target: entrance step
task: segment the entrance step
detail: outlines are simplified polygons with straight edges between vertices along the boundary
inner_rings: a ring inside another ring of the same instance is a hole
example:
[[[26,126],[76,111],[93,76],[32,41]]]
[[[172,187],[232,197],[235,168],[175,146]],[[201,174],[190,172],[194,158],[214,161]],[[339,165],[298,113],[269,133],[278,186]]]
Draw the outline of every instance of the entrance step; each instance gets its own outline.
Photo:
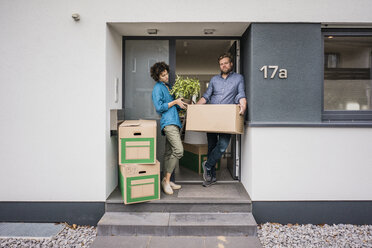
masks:
[[[97,225],[97,236],[123,236],[138,235],[161,236],[257,236],[257,224],[252,214],[253,213],[195,213],[185,212],[171,213],[147,212],[143,213],[125,212],[106,212]]]
[[[156,236],[98,236],[91,245],[90,248],[122,248],[135,247],[158,248],[170,247],[185,248],[208,248],[212,247],[235,248],[262,248],[262,246],[258,238],[259,237],[239,237],[221,236],[215,237],[211,236],[207,237],[193,236],[180,237],[162,236],[164,237]]]
[[[202,187],[200,183],[189,183],[187,184],[182,184],[182,188],[179,190],[175,190],[174,195],[167,195],[162,192],[161,199],[148,202],[128,205],[124,205],[120,191],[117,187],[106,201],[106,212],[159,212],[163,213],[178,212],[208,212],[221,212],[223,213],[228,212],[235,213],[233,212],[243,213],[252,211],[252,203],[250,198],[244,187],[241,183],[218,183],[210,187]]]

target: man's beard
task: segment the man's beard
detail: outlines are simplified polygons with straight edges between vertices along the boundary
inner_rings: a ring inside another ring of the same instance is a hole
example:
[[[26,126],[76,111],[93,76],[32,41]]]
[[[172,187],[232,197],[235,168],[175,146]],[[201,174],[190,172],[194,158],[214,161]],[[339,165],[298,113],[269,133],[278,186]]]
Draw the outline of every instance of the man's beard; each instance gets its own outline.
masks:
[[[228,74],[233,70],[232,66],[231,68],[226,70],[226,72],[225,72],[221,70],[221,74]]]

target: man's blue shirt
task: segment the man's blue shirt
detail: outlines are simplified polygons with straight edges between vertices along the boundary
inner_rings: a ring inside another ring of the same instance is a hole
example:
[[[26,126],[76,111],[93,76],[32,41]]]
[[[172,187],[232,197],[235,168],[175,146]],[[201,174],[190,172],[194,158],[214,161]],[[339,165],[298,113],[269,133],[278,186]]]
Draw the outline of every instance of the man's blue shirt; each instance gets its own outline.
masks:
[[[203,98],[207,99],[207,103],[214,104],[238,104],[241,98],[246,98],[245,91],[244,79],[242,75],[234,72],[231,72],[225,80],[221,75],[217,75],[213,77],[210,81],[208,88],[204,94],[203,93]]]
[[[152,100],[155,107],[157,113],[161,115],[160,123],[161,127],[162,133],[164,136],[163,130],[165,126],[171,125],[175,125],[179,127],[181,129],[182,125],[179,118],[178,112],[177,105],[175,105],[168,109],[168,103],[173,101],[174,99],[172,95],[170,95],[168,88],[165,86],[163,82],[157,82],[153,88],[152,95]]]

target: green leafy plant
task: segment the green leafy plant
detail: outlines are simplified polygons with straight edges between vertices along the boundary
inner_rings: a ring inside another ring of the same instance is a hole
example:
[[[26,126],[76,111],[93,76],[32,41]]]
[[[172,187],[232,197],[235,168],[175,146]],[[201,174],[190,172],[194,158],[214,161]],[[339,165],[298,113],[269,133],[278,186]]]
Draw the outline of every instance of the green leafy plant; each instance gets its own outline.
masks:
[[[174,84],[170,93],[175,96],[176,99],[182,97],[182,98],[191,100],[193,96],[194,95],[198,96],[200,89],[200,83],[198,79],[189,78],[185,78],[177,75],[176,80]]]

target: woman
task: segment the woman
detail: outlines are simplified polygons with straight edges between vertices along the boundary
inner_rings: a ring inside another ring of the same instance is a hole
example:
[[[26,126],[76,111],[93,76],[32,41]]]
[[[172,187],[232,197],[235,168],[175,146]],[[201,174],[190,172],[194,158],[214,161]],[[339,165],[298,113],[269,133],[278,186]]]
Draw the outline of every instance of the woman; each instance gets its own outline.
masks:
[[[156,110],[161,116],[160,122],[162,135],[166,135],[166,140],[165,149],[163,171],[164,177],[161,183],[163,190],[166,194],[173,194],[173,189],[180,189],[181,187],[170,180],[172,175],[179,160],[183,155],[183,148],[180,135],[180,130],[182,127],[178,113],[178,108],[186,109],[187,105],[183,102],[181,97],[175,100],[171,94],[170,95],[171,85],[168,83],[169,79],[169,66],[163,62],[158,62],[153,65],[150,70],[151,76],[156,82],[152,92],[152,99]]]

